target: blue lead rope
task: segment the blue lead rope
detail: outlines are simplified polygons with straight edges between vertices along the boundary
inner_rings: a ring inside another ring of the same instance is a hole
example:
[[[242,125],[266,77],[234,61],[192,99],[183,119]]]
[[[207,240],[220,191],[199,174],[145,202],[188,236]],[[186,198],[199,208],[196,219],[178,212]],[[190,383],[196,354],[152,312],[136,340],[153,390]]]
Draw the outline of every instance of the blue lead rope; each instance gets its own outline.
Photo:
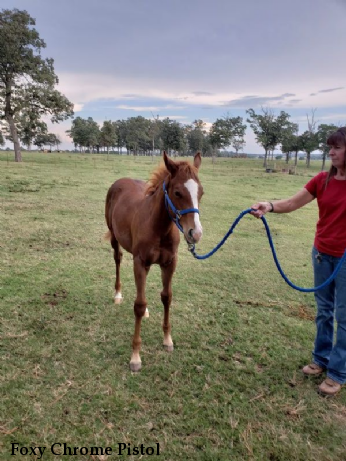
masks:
[[[324,283],[317,287],[309,288],[303,288],[296,285],[291,282],[284,273],[282,269],[278,260],[273,242],[268,224],[264,216],[262,216],[261,219],[265,227],[274,260],[278,270],[281,275],[288,285],[297,290],[303,292],[314,292],[319,290],[330,284],[334,279],[337,275],[343,263],[346,258],[346,250],[334,271],[328,279]],[[189,245],[189,250],[193,255],[197,259],[201,260],[206,259],[213,255],[226,241],[233,232],[235,228],[241,219],[247,214],[251,213],[252,209],[250,208],[241,212],[234,222],[225,236],[215,248],[208,253],[202,255],[198,255],[195,251],[195,245]]]

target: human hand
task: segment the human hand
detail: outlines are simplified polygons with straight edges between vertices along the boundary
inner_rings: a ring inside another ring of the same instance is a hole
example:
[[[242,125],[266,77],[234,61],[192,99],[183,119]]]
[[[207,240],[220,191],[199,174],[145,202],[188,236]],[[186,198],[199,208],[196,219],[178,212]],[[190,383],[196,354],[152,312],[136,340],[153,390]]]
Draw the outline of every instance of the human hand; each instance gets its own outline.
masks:
[[[251,208],[252,210],[250,214],[251,214],[257,218],[261,218],[262,216],[268,212],[272,211],[272,204],[269,202],[259,202],[251,206]]]

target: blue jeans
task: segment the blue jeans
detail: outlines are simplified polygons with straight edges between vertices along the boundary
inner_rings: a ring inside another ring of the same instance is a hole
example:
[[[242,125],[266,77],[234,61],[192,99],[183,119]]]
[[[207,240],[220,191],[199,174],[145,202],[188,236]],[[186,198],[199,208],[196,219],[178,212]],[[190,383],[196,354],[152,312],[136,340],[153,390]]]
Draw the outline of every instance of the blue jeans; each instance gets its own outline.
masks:
[[[346,383],[346,262],[345,260],[336,278],[326,287],[315,292],[315,298],[317,305],[316,326],[317,330],[313,354],[313,362],[326,369],[328,377],[341,384]],[[341,258],[328,255],[320,252],[313,246],[312,255],[312,260],[314,271],[314,280],[315,286],[319,286],[331,275]],[[334,342],[334,316],[337,323],[336,337]]]

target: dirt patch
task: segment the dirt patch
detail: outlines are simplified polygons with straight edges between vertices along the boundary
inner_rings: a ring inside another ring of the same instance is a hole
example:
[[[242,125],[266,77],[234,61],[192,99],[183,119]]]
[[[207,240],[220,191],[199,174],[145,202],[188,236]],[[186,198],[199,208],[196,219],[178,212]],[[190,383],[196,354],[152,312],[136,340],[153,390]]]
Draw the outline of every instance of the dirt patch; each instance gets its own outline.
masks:
[[[315,320],[315,314],[314,310],[307,306],[303,305],[298,305],[300,306],[290,306],[288,307],[286,312],[284,313],[288,316],[293,317],[297,317],[304,320],[313,321]]]
[[[63,300],[67,298],[68,294],[66,290],[59,290],[53,293],[44,293],[41,297],[41,298],[46,304],[51,306],[52,308],[56,306]]]
[[[314,321],[315,319],[315,311],[310,306],[302,305],[286,305],[283,303],[274,302],[270,303],[262,303],[255,301],[249,300],[243,301],[239,300],[235,300],[236,304],[243,307],[248,306],[248,307],[271,308],[280,307],[280,308],[284,307],[284,314],[291,317],[299,318],[303,320]]]

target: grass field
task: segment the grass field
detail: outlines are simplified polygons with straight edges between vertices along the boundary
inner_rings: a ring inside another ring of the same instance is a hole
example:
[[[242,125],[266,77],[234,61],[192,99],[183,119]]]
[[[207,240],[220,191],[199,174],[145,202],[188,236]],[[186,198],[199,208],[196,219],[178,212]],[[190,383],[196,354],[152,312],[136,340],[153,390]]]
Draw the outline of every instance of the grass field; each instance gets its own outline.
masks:
[[[320,380],[306,380],[299,371],[310,359],[314,336],[314,295],[297,292],[284,283],[274,265],[262,223],[249,216],[244,218],[229,241],[211,258],[205,261],[193,260],[183,241],[180,246],[178,267],[173,283],[172,335],[176,350],[170,355],[162,349],[162,317],[160,271],[155,266],[148,276],[147,295],[150,318],[142,321],[142,371],[136,375],[128,371],[134,323],[133,304],[135,294],[131,255],[125,254],[122,265],[123,305],[113,305],[113,293],[115,268],[110,245],[105,241],[104,200],[108,188],[115,179],[124,176],[146,179],[160,159],[93,155],[23,153],[24,164],[16,164],[4,153],[0,153],[0,266],[1,357],[0,460],[39,459],[39,455],[11,455],[11,443],[17,443],[21,447],[46,447],[43,460],[75,460],[138,459],[227,461],[250,460],[288,461],[297,460],[340,461],[346,459],[346,391],[329,401],[315,393]],[[319,171],[320,163],[312,164],[310,171],[300,165],[297,175],[264,173],[260,160],[218,159],[215,165],[204,158],[199,175],[205,192],[201,205],[201,220],[205,234],[197,249],[200,254],[211,250],[221,239],[240,212],[259,199],[279,199],[293,194]],[[305,287],[313,285],[310,256],[317,216],[317,205],[313,203],[293,214],[268,216],[280,262],[293,282]],[[49,449],[55,442],[74,447],[113,447],[112,455],[100,454],[53,455]],[[160,456],[118,454],[118,443],[149,447],[160,446]]]

